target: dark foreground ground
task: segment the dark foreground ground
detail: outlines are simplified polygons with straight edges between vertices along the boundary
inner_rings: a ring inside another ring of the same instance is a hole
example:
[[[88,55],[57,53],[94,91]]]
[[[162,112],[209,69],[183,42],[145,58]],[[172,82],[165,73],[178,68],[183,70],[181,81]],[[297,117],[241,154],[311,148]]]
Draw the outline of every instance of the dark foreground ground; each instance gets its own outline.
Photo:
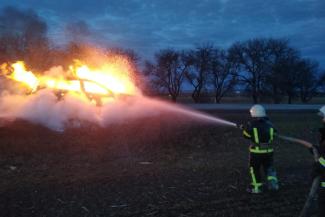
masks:
[[[309,187],[312,158],[306,149],[298,145],[280,141],[276,142],[277,149],[275,159],[282,190],[277,193],[266,192],[262,195],[250,195],[245,192],[248,181],[247,166],[248,153],[246,140],[242,139],[239,131],[232,128],[205,124],[173,116],[164,115],[125,123],[115,124],[105,129],[94,127],[67,130],[63,133],[56,133],[40,126],[18,121],[0,127],[0,216],[8,217],[33,216],[47,217],[118,216],[215,216],[226,217],[230,216],[273,217],[283,216],[290,217],[298,216],[306,197]],[[317,127],[318,118],[315,114],[300,112],[272,112],[270,116],[280,132],[315,142],[312,130]],[[219,117],[244,122],[248,117],[246,112],[218,113]]]

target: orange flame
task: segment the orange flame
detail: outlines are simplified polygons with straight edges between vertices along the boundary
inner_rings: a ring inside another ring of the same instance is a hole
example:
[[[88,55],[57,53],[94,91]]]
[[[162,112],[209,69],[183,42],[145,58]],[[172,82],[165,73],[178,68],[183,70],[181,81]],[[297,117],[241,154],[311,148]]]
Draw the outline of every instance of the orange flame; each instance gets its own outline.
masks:
[[[8,77],[12,79],[22,83],[26,85],[33,91],[35,91],[37,88],[39,84],[39,81],[35,75],[31,72],[26,70],[24,62],[20,61],[17,62],[11,65],[13,69],[13,72]]]
[[[7,78],[14,80],[30,88],[32,92],[42,88],[46,88],[68,92],[74,92],[82,94],[93,94],[105,97],[122,94],[135,95],[137,90],[130,76],[129,67],[120,62],[114,63],[106,63],[96,68],[92,68],[78,60],[76,60],[74,64],[69,67],[68,74],[72,74],[72,79],[67,79],[66,75],[55,76],[45,75],[36,76],[33,72],[27,71],[23,61],[19,61],[11,65],[11,68],[5,73]],[[7,65],[1,64],[0,68],[3,72]]]

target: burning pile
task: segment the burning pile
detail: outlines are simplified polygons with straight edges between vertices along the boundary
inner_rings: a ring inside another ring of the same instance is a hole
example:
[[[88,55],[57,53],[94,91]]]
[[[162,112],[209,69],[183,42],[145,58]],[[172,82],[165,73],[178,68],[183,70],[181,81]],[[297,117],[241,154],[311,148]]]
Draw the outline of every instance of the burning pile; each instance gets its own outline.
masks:
[[[111,99],[120,95],[134,95],[138,92],[130,76],[132,72],[130,67],[126,59],[121,59],[113,63],[105,63],[96,68],[92,68],[79,60],[75,60],[74,64],[69,66],[69,70],[65,73],[62,69],[54,68],[42,75],[38,75],[26,69],[24,62],[20,61],[10,65],[10,64],[5,63],[1,65],[1,70],[3,75],[19,83],[21,88],[27,88],[27,92],[31,94],[43,89],[52,89],[56,94],[63,95],[70,92],[87,96],[91,102],[96,98],[101,100],[100,104],[97,100],[97,105],[101,104],[104,99],[104,103]]]
[[[0,65],[2,88],[0,99],[0,118],[11,119],[24,119],[36,123],[44,125],[52,129],[62,131],[66,126],[72,122],[90,122],[102,125],[112,122],[137,116],[135,113],[139,113],[140,109],[143,105],[139,102],[142,97],[140,92],[135,85],[133,79],[133,68],[126,57],[116,55],[105,59],[105,61],[91,65],[80,60],[76,60],[65,70],[60,66],[53,67],[47,71],[42,73],[33,72],[28,70],[24,62],[19,61],[12,64],[4,63]],[[132,96],[125,100],[126,96]],[[137,101],[137,103],[129,103],[133,102]]]

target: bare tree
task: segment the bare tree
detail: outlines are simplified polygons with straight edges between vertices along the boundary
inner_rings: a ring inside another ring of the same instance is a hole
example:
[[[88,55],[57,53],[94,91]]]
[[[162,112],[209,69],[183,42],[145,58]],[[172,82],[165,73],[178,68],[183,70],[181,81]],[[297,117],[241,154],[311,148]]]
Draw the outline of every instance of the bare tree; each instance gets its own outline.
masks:
[[[237,63],[231,61],[228,57],[226,51],[222,50],[220,51],[216,49],[215,48],[213,54],[214,52],[213,58],[211,62],[211,72],[209,81],[210,81],[212,85],[214,90],[215,98],[216,103],[220,103],[220,101],[225,94],[230,90],[233,88],[237,81],[238,68],[238,64],[235,64]]]
[[[289,47],[288,40],[282,39],[268,39],[268,46],[270,50],[269,67],[270,70],[267,72],[264,86],[265,88],[265,92],[270,95],[274,103],[280,103],[282,100],[284,94],[288,95],[288,101],[290,104],[292,99],[295,95],[295,89],[297,84],[297,80],[296,63],[300,58],[299,53],[296,49]]]
[[[325,92],[325,71],[324,69],[320,72],[319,79],[319,93],[320,91],[323,95]]]
[[[303,103],[307,103],[308,102],[316,95],[318,87],[320,86],[320,80],[318,77],[318,63],[309,59],[302,59],[298,64],[299,73],[298,78],[298,86],[297,86],[299,93],[300,98]]]
[[[189,82],[193,87],[192,97],[195,103],[199,102],[202,93],[207,84],[208,77],[211,70],[211,61],[213,58],[213,49],[214,49],[212,45],[205,45],[207,46],[198,47],[194,50],[189,51],[187,57],[191,65],[188,70],[186,74],[187,79]]]
[[[229,48],[229,57],[231,61],[239,63],[241,73],[237,76],[240,80],[240,81],[244,82],[251,91],[251,93],[254,103],[256,103],[260,100],[262,89],[263,84],[267,71],[269,71],[269,65],[268,63],[270,54],[268,44],[267,45],[268,39],[256,39],[250,40],[243,42],[238,42],[233,45]]]
[[[277,82],[278,83],[277,85],[282,93],[286,94],[288,98],[288,103],[291,104],[293,99],[297,94],[298,79],[299,73],[299,65],[300,57],[298,52],[294,49],[288,49],[285,55],[284,55],[276,61],[272,68],[273,75],[272,77],[273,81],[272,82],[273,84]]]
[[[172,98],[173,101],[175,102],[180,93],[183,82],[185,77],[185,73],[189,66],[189,63],[185,56],[184,52],[180,52],[170,49],[165,49],[167,50],[162,50],[155,54],[155,63],[150,63],[152,62],[147,61],[145,65],[145,73],[149,78],[152,82],[153,87],[161,91],[167,91]]]

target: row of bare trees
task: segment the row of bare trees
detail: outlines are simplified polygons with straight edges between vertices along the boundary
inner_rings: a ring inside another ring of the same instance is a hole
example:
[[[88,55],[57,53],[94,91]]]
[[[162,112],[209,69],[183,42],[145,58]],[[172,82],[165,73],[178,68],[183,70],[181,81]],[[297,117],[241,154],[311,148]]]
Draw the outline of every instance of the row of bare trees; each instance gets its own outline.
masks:
[[[218,103],[227,92],[236,88],[243,88],[252,98],[255,103],[271,98],[274,103],[281,103],[286,96],[289,104],[294,97],[299,97],[303,103],[310,101],[312,97],[316,95],[322,85],[324,85],[324,73],[321,73],[317,62],[300,56],[299,51],[289,45],[288,41],[283,39],[263,38],[259,38],[240,42],[236,42],[226,50],[217,48],[212,45],[206,45],[185,51],[179,51],[171,49],[161,50],[155,54],[155,60],[151,62],[147,61],[145,65],[145,73],[151,82],[153,88],[157,91],[167,91],[174,101],[176,101],[181,92],[182,87],[187,86],[192,86],[192,97],[195,102],[199,102],[205,92],[213,92],[215,100]]]
[[[287,40],[279,39],[271,39],[260,38],[242,42],[238,42],[232,45],[229,49],[229,60],[239,65],[240,69],[237,75],[240,81],[244,83],[250,92],[254,102],[259,102],[264,97],[269,97],[276,103],[281,102],[286,95],[289,103],[291,103],[294,97],[299,97],[302,102],[308,102],[316,94],[318,89],[324,84],[324,73],[321,73],[317,62],[306,58],[301,57],[298,50],[290,46],[289,45]]]
[[[180,94],[181,89],[186,80],[193,90],[192,93],[192,97],[195,102],[200,102],[202,95],[208,89],[213,91],[216,101],[219,102],[226,92],[232,88],[236,84],[237,76],[238,66],[229,61],[226,51],[218,49],[211,45],[206,45],[192,50],[179,52],[172,49],[168,49],[160,51],[155,55],[155,63],[147,61],[146,62],[144,71],[146,76],[148,76],[151,82],[153,89],[157,91],[167,91],[174,102]]]

